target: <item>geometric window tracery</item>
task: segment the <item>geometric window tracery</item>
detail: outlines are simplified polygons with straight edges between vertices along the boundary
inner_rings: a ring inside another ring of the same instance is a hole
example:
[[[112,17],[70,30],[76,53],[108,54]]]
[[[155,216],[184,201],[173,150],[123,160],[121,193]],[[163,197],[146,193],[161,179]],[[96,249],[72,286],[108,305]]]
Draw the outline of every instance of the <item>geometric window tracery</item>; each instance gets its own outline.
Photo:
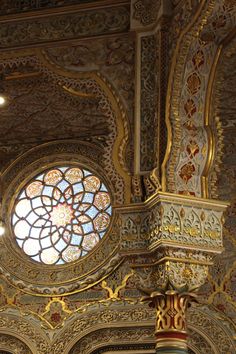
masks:
[[[46,264],[63,264],[75,261],[92,250],[104,235],[109,226],[112,212],[111,201],[110,196],[106,187],[102,181],[93,173],[89,171],[78,167],[63,166],[54,168],[45,171],[34,178],[21,190],[16,200],[12,216],[12,229],[19,247],[29,256],[34,260]]]

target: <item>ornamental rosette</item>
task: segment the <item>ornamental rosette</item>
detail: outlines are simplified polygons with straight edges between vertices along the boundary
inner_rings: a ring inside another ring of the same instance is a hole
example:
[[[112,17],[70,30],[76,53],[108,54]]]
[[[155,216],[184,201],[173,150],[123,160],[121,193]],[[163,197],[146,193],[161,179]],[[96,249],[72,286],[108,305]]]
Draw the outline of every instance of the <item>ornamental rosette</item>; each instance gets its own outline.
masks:
[[[18,244],[23,251],[34,260],[46,264],[62,264],[74,261],[85,255],[95,247],[104,235],[110,223],[112,209],[110,196],[106,187],[98,177],[91,172],[82,168],[65,166],[66,167],[58,167],[45,171],[33,179],[22,189],[17,198],[15,204],[12,217],[12,228]]]

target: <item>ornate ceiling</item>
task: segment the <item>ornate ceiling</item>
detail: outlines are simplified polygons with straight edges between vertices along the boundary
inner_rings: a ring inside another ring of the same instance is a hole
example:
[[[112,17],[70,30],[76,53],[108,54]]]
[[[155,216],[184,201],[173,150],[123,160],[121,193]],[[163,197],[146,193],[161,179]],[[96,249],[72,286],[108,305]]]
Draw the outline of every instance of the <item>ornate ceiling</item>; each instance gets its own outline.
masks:
[[[170,272],[172,281],[182,286],[182,279],[193,287],[204,282],[208,266],[212,263],[212,254],[222,252],[222,204],[202,198],[218,198],[232,203],[225,216],[226,220],[223,232],[225,252],[217,256],[215,265],[211,267],[207,282],[200,290],[200,304],[192,307],[188,315],[189,331],[189,351],[196,354],[235,353],[235,238],[236,196],[235,173],[235,68],[236,62],[235,43],[236,3],[232,0],[158,1],[154,0],[14,1],[5,0],[0,6],[0,69],[4,76],[3,87],[9,103],[0,109],[0,156],[2,215],[7,227],[7,233],[0,241],[0,352],[42,354],[154,353],[154,335],[155,315],[153,310],[140,303],[142,280],[150,287],[161,282]],[[106,183],[112,195],[113,212],[111,225],[102,242],[86,257],[65,266],[40,266],[21,252],[11,231],[11,215],[16,197],[21,188],[35,175],[56,164],[80,165],[97,172]],[[173,258],[163,272],[147,269],[146,264]],[[163,245],[174,243],[176,248],[155,248],[161,230]],[[181,243],[186,245],[184,251],[179,249]],[[188,268],[189,258],[195,261]],[[186,264],[179,262],[184,255]]]

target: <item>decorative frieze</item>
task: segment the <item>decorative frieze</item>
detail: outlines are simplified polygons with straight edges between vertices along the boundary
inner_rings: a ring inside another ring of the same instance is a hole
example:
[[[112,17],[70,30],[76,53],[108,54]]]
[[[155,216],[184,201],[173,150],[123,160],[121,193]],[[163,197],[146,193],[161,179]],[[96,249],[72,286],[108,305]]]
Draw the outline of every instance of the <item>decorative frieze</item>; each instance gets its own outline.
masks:
[[[145,203],[129,209],[122,209],[120,213],[120,219],[121,227],[120,231],[122,243],[121,247],[122,253],[126,254],[135,250],[145,252],[153,250],[168,245],[172,242],[175,247],[180,247],[184,244],[185,248],[196,249],[203,251],[215,252],[220,253],[223,247],[222,240],[222,213],[228,204],[220,203],[208,200],[191,198],[177,195],[159,192],[157,195]]]
[[[0,49],[5,49],[13,47],[19,47],[37,44],[37,46],[44,43],[95,36],[120,32],[125,32],[129,30],[130,16],[129,11],[129,7],[125,6],[118,6],[106,8],[77,12],[70,14],[64,14],[43,18],[31,19],[22,21],[1,23],[0,38]]]
[[[58,7],[71,5],[78,4],[82,4],[92,2],[92,0],[38,0],[30,0],[32,1],[26,0],[2,0],[0,12],[0,15],[4,15],[11,14],[26,12],[38,10],[49,9],[58,8]]]

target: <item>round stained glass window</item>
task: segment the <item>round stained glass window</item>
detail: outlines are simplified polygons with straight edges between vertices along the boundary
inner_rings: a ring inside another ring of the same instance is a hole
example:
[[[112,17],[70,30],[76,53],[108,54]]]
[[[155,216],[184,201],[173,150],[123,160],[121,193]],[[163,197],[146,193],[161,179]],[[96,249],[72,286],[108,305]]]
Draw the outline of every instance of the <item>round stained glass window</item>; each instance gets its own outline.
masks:
[[[106,187],[99,178],[90,171],[80,168],[79,167],[57,167],[46,171],[38,175],[25,186],[21,191],[18,196],[14,207],[12,219],[12,228],[18,244],[23,251],[34,260],[46,264],[65,264],[76,260],[85,255],[94,248],[94,247],[104,235],[110,223],[112,210],[110,197]]]

